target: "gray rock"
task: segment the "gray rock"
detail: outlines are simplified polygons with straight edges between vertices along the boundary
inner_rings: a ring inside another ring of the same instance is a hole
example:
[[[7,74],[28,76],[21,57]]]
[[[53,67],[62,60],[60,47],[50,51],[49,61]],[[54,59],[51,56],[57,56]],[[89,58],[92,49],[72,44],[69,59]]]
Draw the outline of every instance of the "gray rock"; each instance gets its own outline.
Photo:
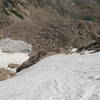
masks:
[[[8,38],[4,38],[6,39],[1,39],[0,42],[0,49],[4,52],[17,53],[26,52],[24,53],[29,52],[30,52],[32,47],[31,45],[21,40],[15,40]]]
[[[29,5],[31,5],[29,4],[35,5],[36,8],[39,8],[39,6],[41,7],[45,7],[47,9],[51,10],[51,12],[56,12],[60,14],[60,15],[73,17],[74,18],[87,16],[91,16],[100,17],[100,9],[99,11],[100,7],[100,0],[1,0],[1,5],[2,10],[4,7],[6,8],[10,9],[11,8],[17,8],[19,7],[20,9],[19,4],[23,6],[24,8]],[[4,6],[3,8],[2,6]]]
[[[99,16],[100,2],[100,0],[41,0],[41,5],[46,6],[46,8],[49,8],[52,12],[55,11],[61,15],[66,16],[70,15],[70,17],[76,18],[80,17],[89,16],[97,16],[95,17]]]

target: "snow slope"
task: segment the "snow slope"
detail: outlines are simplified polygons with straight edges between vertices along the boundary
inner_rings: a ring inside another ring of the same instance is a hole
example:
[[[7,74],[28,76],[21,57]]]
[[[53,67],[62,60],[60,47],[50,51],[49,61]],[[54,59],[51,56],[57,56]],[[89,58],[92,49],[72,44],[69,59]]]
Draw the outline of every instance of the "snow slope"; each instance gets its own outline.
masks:
[[[3,81],[0,82],[0,100],[100,100],[100,53],[89,54],[81,55],[75,53],[75,54],[66,55],[62,54],[60,54],[46,58],[42,60],[38,63],[37,64],[30,67],[31,68],[26,69],[21,72],[14,78]]]

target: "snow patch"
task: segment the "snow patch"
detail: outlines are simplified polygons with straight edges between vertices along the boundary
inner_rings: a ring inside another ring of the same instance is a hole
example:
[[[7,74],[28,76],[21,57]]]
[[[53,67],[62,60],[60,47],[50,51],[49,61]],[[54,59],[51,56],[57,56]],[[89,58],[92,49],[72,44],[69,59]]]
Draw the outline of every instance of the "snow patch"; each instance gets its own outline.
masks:
[[[15,40],[8,38],[4,38],[6,39],[1,39],[0,42],[0,49],[4,52],[17,53],[24,53],[22,52],[27,53],[28,52],[29,53],[32,49],[32,48],[31,44],[29,44],[21,40]]]
[[[10,63],[17,64],[21,64],[26,60],[29,58],[28,53],[10,53],[2,52],[0,49],[0,68],[7,68]]]

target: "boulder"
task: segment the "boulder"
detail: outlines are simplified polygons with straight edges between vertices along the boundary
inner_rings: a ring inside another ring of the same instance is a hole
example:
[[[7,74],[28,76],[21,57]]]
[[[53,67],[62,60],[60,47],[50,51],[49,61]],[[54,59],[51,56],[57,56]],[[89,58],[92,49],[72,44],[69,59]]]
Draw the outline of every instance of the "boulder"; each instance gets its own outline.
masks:
[[[9,70],[4,68],[0,68],[0,81],[8,79],[14,77],[16,74],[13,72]]]
[[[11,63],[7,66],[10,68],[11,68],[11,69],[20,67],[20,65],[19,64],[15,64]]]

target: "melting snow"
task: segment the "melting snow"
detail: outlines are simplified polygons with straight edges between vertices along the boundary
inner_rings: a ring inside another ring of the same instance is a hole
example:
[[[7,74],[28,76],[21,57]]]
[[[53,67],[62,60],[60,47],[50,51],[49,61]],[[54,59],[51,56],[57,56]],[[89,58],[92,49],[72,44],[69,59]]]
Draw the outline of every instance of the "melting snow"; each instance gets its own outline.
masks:
[[[21,72],[15,77],[14,78],[3,81],[0,82],[0,100],[100,100],[100,53],[88,54],[80,55],[75,53],[68,55],[60,54],[46,58],[42,60],[38,63],[37,64],[30,67],[31,68],[26,69]]]
[[[32,46],[31,45],[21,40],[15,40],[8,38],[4,38],[6,39],[1,39],[0,42],[0,67],[2,68],[6,68],[9,66],[7,65],[11,63],[16,64],[21,64],[30,57],[28,55],[29,53],[30,51],[31,53],[32,48],[31,50]]]

